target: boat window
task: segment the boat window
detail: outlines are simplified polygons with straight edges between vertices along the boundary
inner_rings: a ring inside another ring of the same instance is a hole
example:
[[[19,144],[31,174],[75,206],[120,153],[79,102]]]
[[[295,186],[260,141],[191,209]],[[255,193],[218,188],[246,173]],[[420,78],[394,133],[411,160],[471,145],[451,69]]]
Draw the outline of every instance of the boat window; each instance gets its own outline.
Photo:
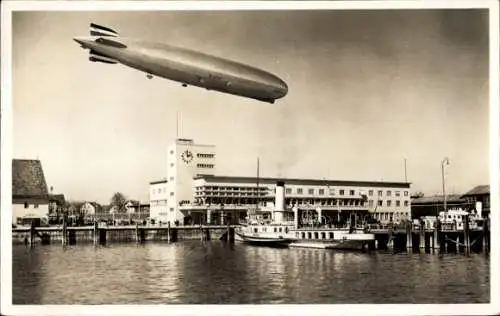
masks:
[[[330,239],[334,239],[334,233],[330,232],[329,235]]]
[[[265,232],[267,231],[267,228],[264,228],[262,229],[264,233]]]
[[[277,232],[277,228],[274,228],[274,232]]]
[[[312,233],[310,232],[308,232],[308,239],[311,239],[312,237]]]
[[[254,228],[254,233],[257,233],[258,231],[258,229],[256,228]]]
[[[305,234],[306,233],[302,232],[302,239],[305,239]]]
[[[279,231],[280,232],[282,232],[282,228],[280,226]]]
[[[299,238],[299,234],[300,236],[299,232],[296,232],[296,237]]]
[[[314,238],[316,239],[320,239],[319,238],[318,234],[319,236],[318,232],[315,232],[314,234]]]
[[[324,239],[326,238],[326,233],[324,232],[321,233],[321,238]]]

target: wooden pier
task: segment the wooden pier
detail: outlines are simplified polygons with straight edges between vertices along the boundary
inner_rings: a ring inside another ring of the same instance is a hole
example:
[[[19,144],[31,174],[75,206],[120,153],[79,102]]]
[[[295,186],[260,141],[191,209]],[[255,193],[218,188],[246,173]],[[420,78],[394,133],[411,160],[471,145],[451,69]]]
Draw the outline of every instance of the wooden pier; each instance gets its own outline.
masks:
[[[155,226],[140,225],[130,226],[101,226],[97,225],[80,227],[68,227],[64,224],[57,227],[34,227],[12,228],[13,243],[24,243],[28,245],[45,244],[60,242],[63,246],[81,243],[92,243],[96,245],[105,245],[109,243],[128,242],[143,243],[149,241],[175,242],[185,240],[221,240],[232,243],[235,239],[234,229],[239,225]],[[490,238],[489,221],[485,221],[483,226],[472,229],[467,224],[460,230],[438,224],[435,228],[429,229],[421,225],[414,225],[409,223],[406,227],[399,227],[369,228],[368,232],[375,234],[375,240],[366,245],[368,250],[386,250],[398,252],[455,253],[490,253]]]
[[[464,228],[459,230],[452,227],[444,227],[439,224],[434,229],[427,229],[422,225],[416,225],[410,224],[403,228],[399,227],[394,229],[390,228],[370,229],[371,233],[375,234],[375,240],[373,244],[369,245],[369,249],[375,249],[392,250],[398,252],[424,252],[429,253],[433,252],[444,253],[490,253],[490,238],[489,221],[484,221],[484,226],[472,229],[468,226],[468,222],[466,219]]]
[[[25,227],[12,229],[12,242],[15,244],[24,244],[33,246],[39,243],[44,245],[58,242],[64,246],[82,243],[92,243],[95,245],[104,245],[108,243],[128,242],[143,243],[149,241],[156,241],[175,242],[183,240],[202,240],[204,241],[213,239],[234,242],[234,225],[174,226],[143,226],[139,225],[131,226],[100,226],[96,224],[92,226],[72,227],[67,227],[64,222],[63,225],[56,227]]]

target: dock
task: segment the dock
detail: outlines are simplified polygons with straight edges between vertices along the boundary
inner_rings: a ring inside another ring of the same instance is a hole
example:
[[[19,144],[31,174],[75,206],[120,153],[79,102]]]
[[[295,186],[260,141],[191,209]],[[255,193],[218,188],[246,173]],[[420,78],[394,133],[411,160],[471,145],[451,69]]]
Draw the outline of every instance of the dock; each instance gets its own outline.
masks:
[[[398,252],[424,252],[428,253],[432,252],[447,253],[489,253],[491,248],[489,224],[489,220],[481,227],[469,228],[466,224],[463,229],[458,229],[452,226],[440,225],[430,229],[423,226],[410,224],[405,227],[391,228],[371,228],[369,231],[375,235],[375,241],[367,246],[371,249],[375,249],[390,250]]]
[[[108,243],[130,242],[143,243],[149,241],[154,241],[175,242],[185,240],[199,240],[203,241],[214,240],[221,240],[234,242],[234,225],[215,225],[181,226],[143,226],[139,225],[119,226],[100,226],[96,224],[92,226],[66,227],[65,225],[54,227],[21,227],[12,229],[12,240],[13,244],[25,244],[33,246],[37,244],[47,245],[48,244],[59,243],[63,245],[73,245],[83,243],[92,243],[100,245],[104,245]]]
[[[64,245],[73,245],[83,243],[93,243],[97,245],[104,245],[108,243],[131,242],[142,243],[150,241],[175,242],[186,240],[198,240],[202,241],[219,240],[234,242],[234,230],[240,225],[223,225],[161,226],[142,225],[116,226],[100,226],[96,224],[92,226],[68,227],[64,224],[56,227],[21,227],[12,229],[12,244],[25,244],[34,246],[39,243],[43,245],[57,243]],[[456,253],[490,253],[490,238],[489,221],[485,221],[485,226],[470,229],[466,226],[462,229],[458,229],[444,225],[429,229],[423,226],[409,224],[405,227],[369,227],[367,231],[375,235],[375,240],[366,245],[366,250],[385,250],[397,252]]]

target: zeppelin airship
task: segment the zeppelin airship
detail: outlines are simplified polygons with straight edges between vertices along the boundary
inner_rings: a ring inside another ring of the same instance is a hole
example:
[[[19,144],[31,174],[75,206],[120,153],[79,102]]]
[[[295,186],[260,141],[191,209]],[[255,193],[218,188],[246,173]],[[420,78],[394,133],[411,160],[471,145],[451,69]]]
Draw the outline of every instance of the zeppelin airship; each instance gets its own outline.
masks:
[[[89,61],[110,64],[115,64],[119,63],[144,72],[149,80],[155,76],[179,82],[185,87],[189,85],[257,100],[270,103],[274,103],[278,99],[284,97],[288,91],[288,86],[284,81],[275,75],[263,70],[237,62],[195,51],[162,43],[143,41],[145,40],[122,37],[113,29],[92,23],[90,23],[90,37],[77,37],[73,39],[85,49],[89,49]]]

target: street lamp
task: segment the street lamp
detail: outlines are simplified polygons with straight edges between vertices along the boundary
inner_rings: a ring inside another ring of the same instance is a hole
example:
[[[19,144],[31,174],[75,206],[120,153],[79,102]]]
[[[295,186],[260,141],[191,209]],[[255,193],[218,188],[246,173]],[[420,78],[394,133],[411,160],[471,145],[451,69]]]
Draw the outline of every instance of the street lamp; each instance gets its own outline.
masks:
[[[444,168],[445,164],[448,165],[449,165],[449,160],[446,156],[442,161],[441,165],[442,169],[442,183],[443,189],[444,207],[444,211],[446,216],[447,208],[447,201],[445,187],[445,183]]]

